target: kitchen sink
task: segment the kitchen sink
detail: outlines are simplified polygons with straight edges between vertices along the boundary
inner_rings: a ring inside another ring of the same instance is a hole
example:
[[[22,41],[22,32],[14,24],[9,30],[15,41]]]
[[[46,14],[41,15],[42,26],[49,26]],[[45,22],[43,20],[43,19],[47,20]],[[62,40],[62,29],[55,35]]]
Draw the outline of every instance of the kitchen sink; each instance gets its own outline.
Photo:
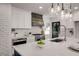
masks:
[[[62,42],[64,40],[60,39],[56,39],[52,40],[49,41],[53,42]]]

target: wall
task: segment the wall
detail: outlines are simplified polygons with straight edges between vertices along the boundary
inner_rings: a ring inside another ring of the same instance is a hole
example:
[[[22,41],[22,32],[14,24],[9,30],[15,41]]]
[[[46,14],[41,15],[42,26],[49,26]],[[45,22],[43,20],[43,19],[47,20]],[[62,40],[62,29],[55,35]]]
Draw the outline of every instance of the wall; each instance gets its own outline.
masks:
[[[27,28],[15,28],[15,32],[19,34],[15,34],[17,35],[15,36],[13,31],[12,33],[12,38],[24,38],[25,36],[23,35],[28,35],[30,31],[32,34],[41,34],[42,29],[38,27],[31,27],[33,28],[28,29],[30,28],[25,29]]]
[[[10,25],[11,15],[11,5],[9,4],[0,4],[0,56],[8,56],[12,55],[12,46],[10,33],[11,29],[10,27],[11,23]]]
[[[45,34],[45,38],[49,40],[50,39],[51,39],[50,26],[51,22],[50,21],[49,15],[43,15],[44,26],[43,29]],[[46,29],[49,27],[49,30]]]
[[[61,17],[60,23],[62,24],[60,25],[64,25],[66,29],[66,37],[70,38],[74,36],[75,35],[73,35],[69,32],[73,29],[74,31],[74,27],[72,17],[70,17],[66,14],[65,16]]]
[[[28,34],[31,30],[31,29],[19,28],[15,28],[15,32],[11,32],[12,34],[12,39],[15,38],[24,38],[25,36],[24,35]],[[14,33],[19,33],[15,35],[14,34]]]
[[[69,32],[69,31],[74,28],[74,23],[71,17],[70,19],[67,15],[62,17],[60,13],[56,14],[57,13],[52,13],[54,14],[43,15],[43,19],[45,23],[44,22],[45,26],[44,26],[45,28],[48,23],[51,25],[49,25],[50,29],[49,32],[51,33],[47,36],[52,39],[52,26],[51,26],[53,21],[54,22],[60,21],[60,24],[65,26],[66,28],[66,37],[68,37],[69,38],[75,36],[70,34],[72,33]],[[60,28],[60,32],[61,31],[59,36],[63,37],[64,35],[65,37],[64,28]],[[49,20],[49,21],[48,22],[48,20]]]

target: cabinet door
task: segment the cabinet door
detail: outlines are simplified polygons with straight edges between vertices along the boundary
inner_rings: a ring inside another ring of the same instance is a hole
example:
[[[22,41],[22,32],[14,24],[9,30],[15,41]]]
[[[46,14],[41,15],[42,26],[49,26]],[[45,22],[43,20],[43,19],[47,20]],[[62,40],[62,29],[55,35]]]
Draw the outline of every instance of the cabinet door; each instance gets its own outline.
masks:
[[[11,21],[12,25],[12,28],[17,28],[18,27],[18,23],[16,22],[18,22],[18,18],[19,16],[18,15],[17,8],[12,7],[12,23]]]
[[[20,9],[19,12],[19,16],[17,24],[18,22],[18,28],[25,28],[25,11]]]
[[[21,9],[13,7],[12,8],[12,28],[24,28],[24,27],[25,22],[24,24],[25,17],[25,11]]]
[[[31,28],[31,12],[26,12],[25,17],[25,28]]]
[[[12,28],[31,28],[31,12],[28,12],[22,9],[18,8],[12,7]]]

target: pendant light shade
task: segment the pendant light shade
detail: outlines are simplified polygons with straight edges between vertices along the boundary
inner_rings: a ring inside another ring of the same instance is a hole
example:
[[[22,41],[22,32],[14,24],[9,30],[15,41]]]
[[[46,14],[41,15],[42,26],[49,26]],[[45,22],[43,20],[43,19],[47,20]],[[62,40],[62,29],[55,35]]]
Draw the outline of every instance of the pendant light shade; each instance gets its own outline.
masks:
[[[60,11],[61,9],[59,5],[59,3],[57,3],[57,11]]]
[[[54,11],[53,4],[52,2],[51,10],[52,14]]]
[[[70,17],[72,17],[72,14],[70,14]]]
[[[71,5],[70,3],[70,17],[72,17]]]
[[[51,6],[51,15],[52,13],[56,15],[58,15],[61,14],[61,17],[67,17],[68,18],[68,17],[72,17],[72,10],[71,9],[73,9],[71,8],[71,4],[70,5],[67,5],[68,7],[66,7],[66,9],[63,8],[66,6],[65,4],[63,4],[62,2],[61,7],[61,8],[59,3],[56,4],[56,7],[54,7],[53,2]],[[65,5],[65,6],[64,6]],[[69,8],[68,8],[69,7]],[[55,8],[55,9],[54,9]],[[60,12],[59,12],[60,11]]]
[[[62,9],[61,14],[63,15],[64,14],[64,10],[63,3],[62,4]]]

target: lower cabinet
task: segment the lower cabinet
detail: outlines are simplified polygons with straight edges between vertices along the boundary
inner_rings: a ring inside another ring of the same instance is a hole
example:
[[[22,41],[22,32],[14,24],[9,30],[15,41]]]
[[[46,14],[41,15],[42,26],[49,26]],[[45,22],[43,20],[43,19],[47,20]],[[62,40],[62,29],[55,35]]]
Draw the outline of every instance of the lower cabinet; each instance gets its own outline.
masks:
[[[14,55],[12,56],[21,56],[15,49],[14,51]]]

